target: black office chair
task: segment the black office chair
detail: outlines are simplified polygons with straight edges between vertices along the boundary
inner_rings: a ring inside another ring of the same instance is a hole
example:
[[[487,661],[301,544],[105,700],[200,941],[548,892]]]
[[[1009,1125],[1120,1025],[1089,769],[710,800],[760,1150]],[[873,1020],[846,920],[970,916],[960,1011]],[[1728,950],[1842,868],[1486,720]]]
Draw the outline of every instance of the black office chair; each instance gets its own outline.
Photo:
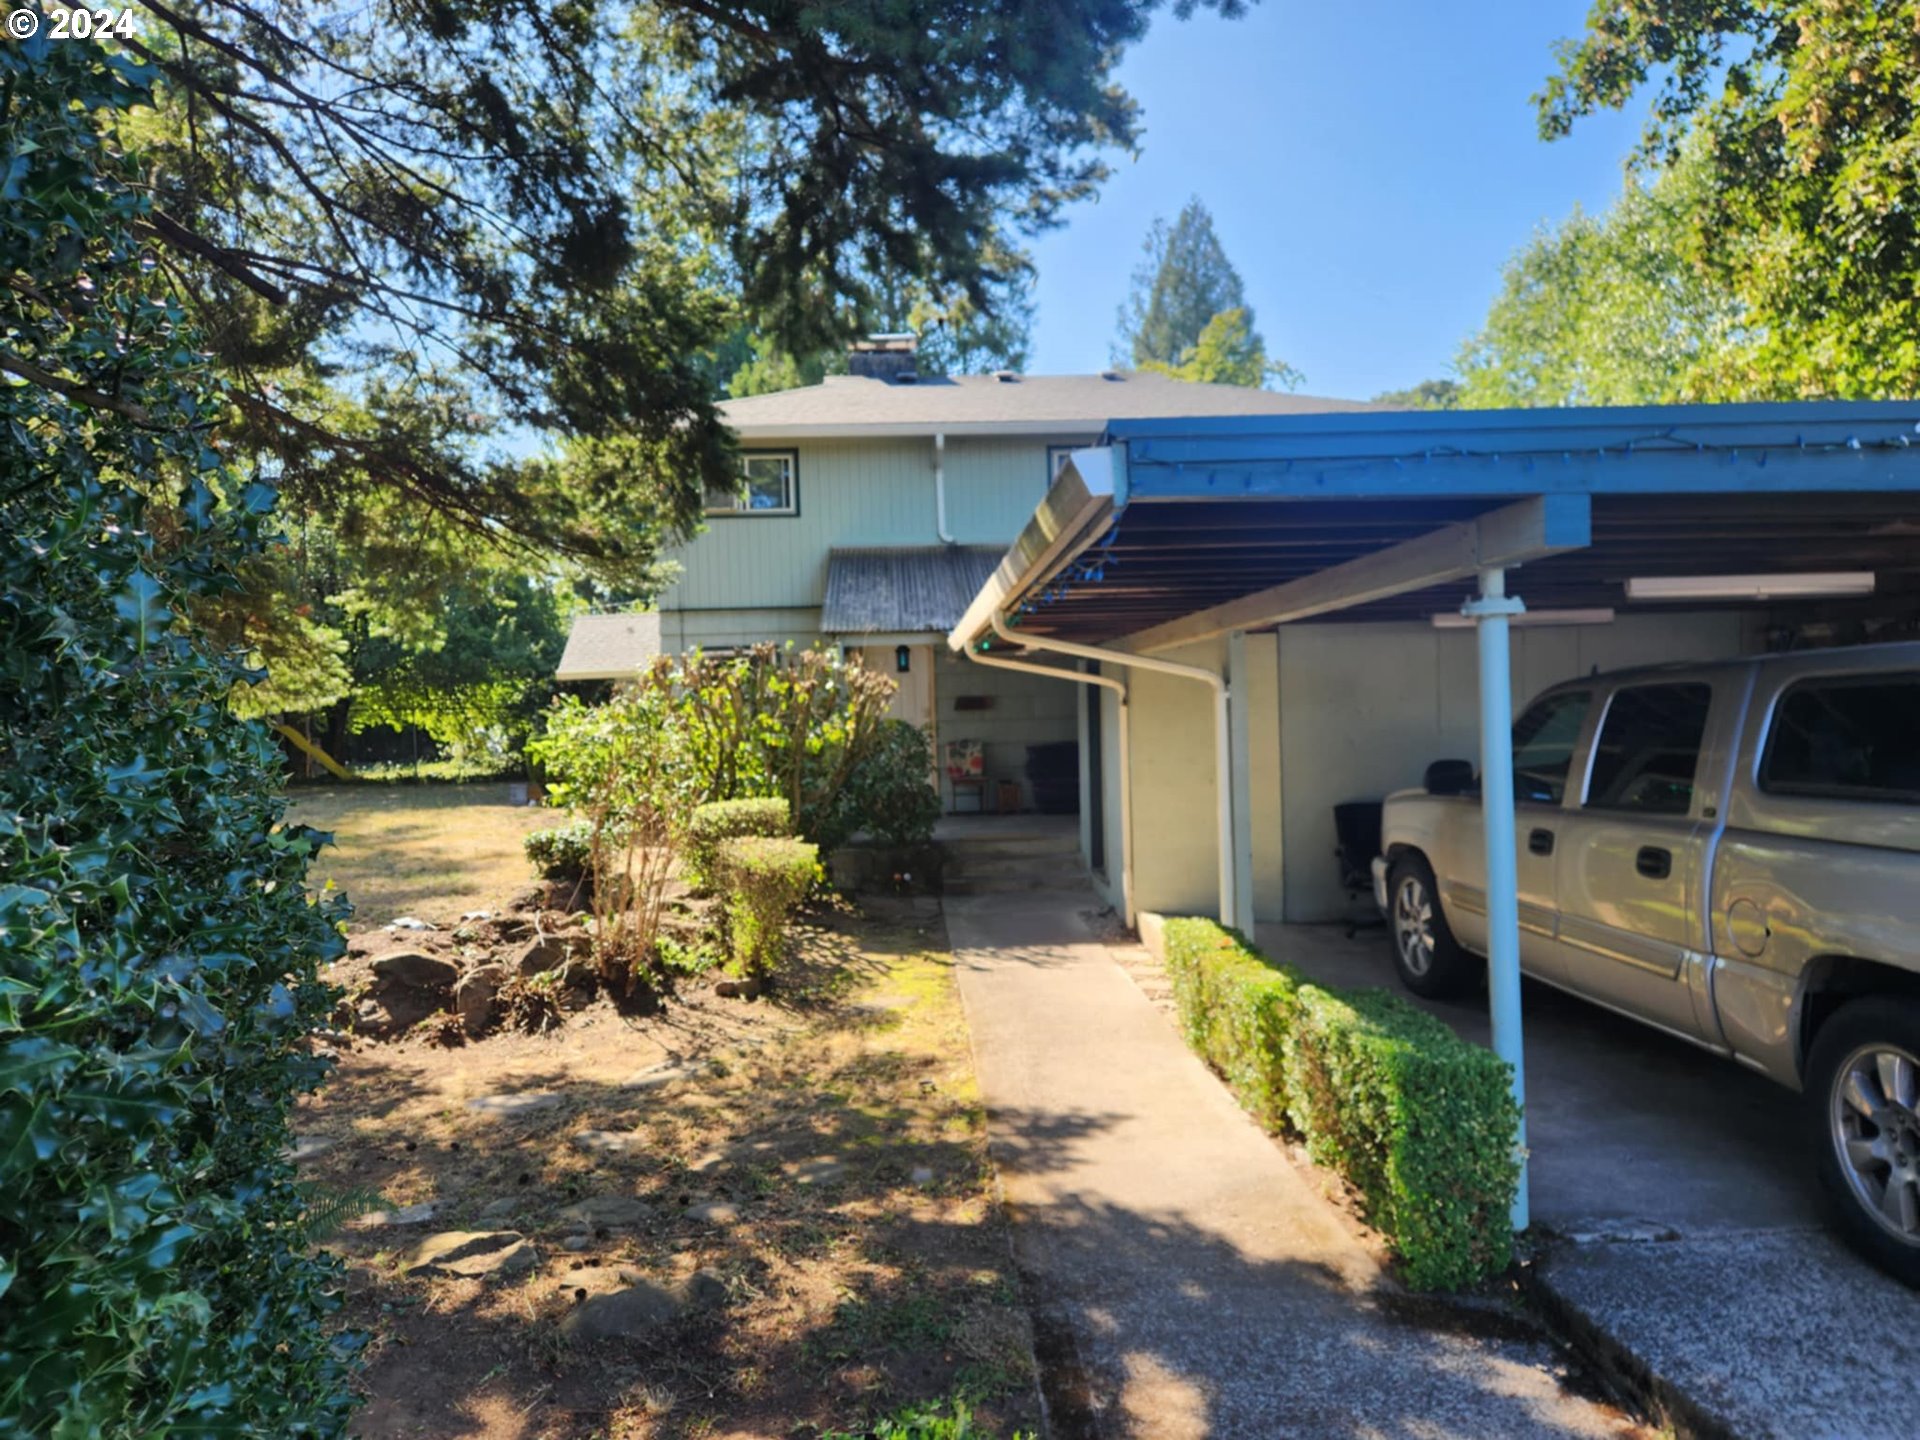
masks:
[[[1384,917],[1377,914],[1373,901],[1372,861],[1380,853],[1383,805],[1381,801],[1354,801],[1333,806],[1337,845],[1335,853],[1339,865],[1340,883],[1351,900],[1361,904],[1364,896],[1365,913],[1362,918],[1349,919],[1346,937],[1353,938],[1359,929],[1385,925]]]

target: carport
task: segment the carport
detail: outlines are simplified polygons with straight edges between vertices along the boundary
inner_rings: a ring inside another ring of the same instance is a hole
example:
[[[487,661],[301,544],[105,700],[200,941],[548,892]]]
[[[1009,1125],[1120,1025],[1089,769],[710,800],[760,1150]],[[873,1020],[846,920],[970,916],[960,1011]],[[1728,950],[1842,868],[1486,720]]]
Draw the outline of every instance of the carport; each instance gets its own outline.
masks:
[[[1818,403],[1511,412],[1388,412],[1116,422],[1098,446],[1077,453],[948,639],[954,649],[985,663],[1032,670],[1110,693],[1118,724],[1118,883],[1108,889],[1132,920],[1137,866],[1150,849],[1183,843],[1171,828],[1137,819],[1129,747],[1143,744],[1141,695],[1198,686],[1210,709],[1211,750],[1206,789],[1218,915],[1251,934],[1255,925],[1255,783],[1264,783],[1256,712],[1263,685],[1250,639],[1307,620],[1414,622],[1475,627],[1483,795],[1512,794],[1510,626],[1534,623],[1604,623],[1617,614],[1688,614],[1728,607],[1761,617],[1769,643],[1802,646],[1920,634],[1920,403]],[[1485,805],[1492,1038],[1524,1099],[1514,807]],[[1524,1175],[1514,1225],[1528,1223]]]

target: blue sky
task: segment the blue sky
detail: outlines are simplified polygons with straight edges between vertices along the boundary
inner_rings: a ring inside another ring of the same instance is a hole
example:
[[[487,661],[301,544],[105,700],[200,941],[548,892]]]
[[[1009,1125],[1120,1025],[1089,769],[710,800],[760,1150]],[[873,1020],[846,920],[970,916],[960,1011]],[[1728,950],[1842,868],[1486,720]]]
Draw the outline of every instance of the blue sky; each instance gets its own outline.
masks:
[[[1107,364],[1119,304],[1153,216],[1174,214],[1192,193],[1209,205],[1226,250],[1241,272],[1270,352],[1306,373],[1305,393],[1362,398],[1446,373],[1460,343],[1483,319],[1505,260],[1541,224],[1563,217],[1577,203],[1600,209],[1617,193],[1640,115],[1593,116],[1567,140],[1540,142],[1529,100],[1552,68],[1552,42],[1578,33],[1589,0],[1263,0],[1236,22],[1201,13],[1185,23],[1163,13],[1121,66],[1118,78],[1143,106],[1145,131],[1139,160],[1121,157],[1098,199],[1072,209],[1066,226],[1036,241],[1038,313],[1030,372],[1086,372]]]

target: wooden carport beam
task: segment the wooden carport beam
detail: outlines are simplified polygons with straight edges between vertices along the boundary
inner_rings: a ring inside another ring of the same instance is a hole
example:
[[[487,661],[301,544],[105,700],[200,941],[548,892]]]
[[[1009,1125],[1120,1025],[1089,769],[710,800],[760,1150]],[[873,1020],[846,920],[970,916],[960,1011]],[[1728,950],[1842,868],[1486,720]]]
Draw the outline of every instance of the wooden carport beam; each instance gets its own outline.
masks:
[[[1162,650],[1242,630],[1255,630],[1350,608],[1475,575],[1486,569],[1507,568],[1586,546],[1591,538],[1590,499],[1584,493],[1535,497],[1274,587],[1180,617],[1125,638],[1118,646],[1138,652]]]

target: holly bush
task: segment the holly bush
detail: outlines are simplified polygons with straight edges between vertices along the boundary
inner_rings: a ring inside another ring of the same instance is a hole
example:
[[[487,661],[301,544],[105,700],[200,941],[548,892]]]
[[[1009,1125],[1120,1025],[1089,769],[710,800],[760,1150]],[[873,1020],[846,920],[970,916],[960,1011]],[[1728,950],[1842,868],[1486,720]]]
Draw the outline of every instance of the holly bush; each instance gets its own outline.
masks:
[[[341,953],[344,906],[309,895],[305,871],[323,836],[282,824],[281,757],[264,726],[235,718],[228,697],[254,676],[203,638],[187,616],[235,583],[235,569],[265,545],[274,492],[226,471],[214,440],[223,402],[139,233],[148,202],[134,186],[138,159],[110,149],[111,120],[149,99],[150,74],[103,45],[40,41],[0,44],[0,486],[0,1175],[0,1438],[335,1436],[345,1430],[347,1353],[323,1321],[336,1304],[337,1264],[313,1253],[288,1151],[290,1106],[324,1074],[308,1038],[331,1004],[316,967]]]

